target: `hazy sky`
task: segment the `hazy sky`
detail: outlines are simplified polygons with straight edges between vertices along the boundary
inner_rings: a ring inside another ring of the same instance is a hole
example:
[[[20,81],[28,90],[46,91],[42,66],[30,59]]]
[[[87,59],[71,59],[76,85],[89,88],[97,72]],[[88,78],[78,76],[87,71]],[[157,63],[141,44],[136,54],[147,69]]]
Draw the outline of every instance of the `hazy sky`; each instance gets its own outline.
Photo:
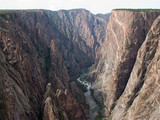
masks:
[[[160,0],[0,0],[0,9],[47,9],[52,10],[67,9],[80,8],[84,8],[96,14],[97,13],[106,13],[110,12],[112,9],[119,8],[160,8]]]

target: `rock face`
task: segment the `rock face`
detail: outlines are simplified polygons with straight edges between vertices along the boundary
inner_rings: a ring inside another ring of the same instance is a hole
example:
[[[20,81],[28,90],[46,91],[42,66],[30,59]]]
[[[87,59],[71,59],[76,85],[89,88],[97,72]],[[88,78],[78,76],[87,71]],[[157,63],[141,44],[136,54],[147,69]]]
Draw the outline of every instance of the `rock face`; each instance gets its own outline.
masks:
[[[61,11],[48,13],[50,17],[54,18],[53,24],[57,27],[58,31],[72,41],[73,42],[68,45],[64,46],[65,47],[60,49],[69,49],[69,52],[65,52],[63,55],[63,57],[65,61],[66,66],[68,69],[71,76],[79,75],[79,73],[80,71],[89,67],[93,64],[95,56],[95,54],[97,49],[101,44],[104,40],[104,36],[105,32],[106,24],[108,20],[104,19],[105,18],[98,17],[92,14],[88,11],[84,9],[81,9],[77,10],[69,10],[71,11],[63,10]],[[61,51],[65,51],[67,50],[63,50]]]
[[[50,120],[65,120],[69,119],[86,120],[88,119],[88,111],[86,108],[85,101],[81,102],[78,101],[74,92],[82,94],[81,90],[75,85],[73,79],[78,76],[88,67],[93,63],[96,49],[97,49],[103,40],[105,26],[106,24],[106,20],[92,14],[85,10],[60,11],[56,12],[43,10],[31,10],[29,11],[1,11],[0,16],[0,119],[5,120],[9,119],[22,120],[35,120],[39,119]]]
[[[110,17],[111,13],[104,14],[98,13],[100,14],[96,14],[96,16],[100,17],[108,21]]]
[[[98,51],[96,56],[96,60],[95,64],[91,67],[90,77],[91,81],[95,81],[93,84],[93,89],[94,89],[99,93],[103,93],[103,97],[105,105],[108,108],[105,110],[105,114],[110,114],[113,109],[113,118],[117,120],[122,114],[126,117],[123,118],[129,119],[131,114],[133,119],[138,119],[135,117],[140,114],[139,112],[144,110],[140,109],[135,113],[133,112],[137,110],[136,106],[132,107],[133,109],[125,116],[125,111],[128,105],[132,104],[140,89],[144,89],[142,87],[145,76],[149,66],[147,65],[152,61],[150,61],[154,56],[156,50],[157,52],[156,46],[158,46],[158,39],[156,43],[154,39],[153,35],[155,34],[151,34],[151,30],[149,33],[148,32],[151,27],[156,18],[160,15],[160,11],[143,12],[143,11],[139,12],[130,10],[113,10],[109,21],[107,27],[105,40],[103,44]],[[142,59],[136,63],[137,53],[142,44],[146,40],[147,33],[153,37],[153,42],[148,42],[148,46],[143,54],[139,53]],[[150,73],[148,73],[148,79],[151,79]],[[121,95],[124,96],[118,100]],[[151,54],[146,56],[146,53]],[[144,64],[143,61],[147,61]],[[118,101],[118,107],[116,105]],[[135,103],[137,105],[141,103]],[[157,79],[159,79],[158,76],[157,74]],[[143,118],[142,115],[141,113],[141,118]],[[122,95],[123,92],[125,96]],[[157,37],[156,33],[155,37]],[[138,98],[136,99],[138,102]],[[145,55],[147,58],[146,60]],[[145,94],[142,95],[145,96]],[[139,66],[137,67],[134,66]],[[137,81],[136,79],[137,76]],[[147,90],[143,91],[144,92]]]
[[[150,119],[153,120],[160,118],[160,108],[159,103],[160,95],[160,79],[159,75],[160,65],[160,21],[160,10],[137,11],[135,10],[113,10],[107,25],[108,15],[99,14],[95,16],[83,8],[78,10],[69,10],[53,11],[41,10],[19,11],[0,11],[0,120],[85,120],[89,120],[89,114],[84,96],[82,90],[78,88],[78,84],[76,84],[75,79],[95,62],[90,71],[89,77],[92,82],[93,93],[99,104],[104,103],[104,115],[110,115],[113,120],[119,119],[124,120]]]
[[[140,49],[139,49],[135,64],[133,68],[128,82],[124,92],[118,101],[116,106],[112,113],[113,119],[121,118],[122,119],[129,119],[133,120],[137,119],[158,120],[160,117],[160,112],[159,114],[160,106],[159,102],[160,98],[160,69],[160,40],[160,15],[155,21],[152,26],[147,35],[146,39]]]

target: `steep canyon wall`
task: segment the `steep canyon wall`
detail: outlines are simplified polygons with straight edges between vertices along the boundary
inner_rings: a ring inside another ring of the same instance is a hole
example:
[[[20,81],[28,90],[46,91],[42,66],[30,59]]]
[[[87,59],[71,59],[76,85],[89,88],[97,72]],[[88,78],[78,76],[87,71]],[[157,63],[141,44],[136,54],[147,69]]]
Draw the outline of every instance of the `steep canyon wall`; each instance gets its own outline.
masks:
[[[88,111],[83,93],[77,86],[74,80],[77,77],[93,64],[96,49],[99,47],[103,38],[105,31],[106,20],[91,14],[88,10],[78,9],[80,10],[62,11],[57,12],[44,10],[8,11],[1,11],[0,16],[0,86],[0,119],[19,120],[32,120],[41,119],[48,120],[57,119],[61,120],[74,119],[84,120],[89,119]],[[79,100],[76,99],[78,96]]]
[[[126,120],[131,119],[135,120],[139,118],[144,119],[144,118],[149,119],[148,115],[149,116],[159,109],[158,105],[156,106],[157,110],[145,110],[145,107],[149,109],[150,105],[145,104],[143,109],[142,106],[138,107],[140,101],[136,104],[137,99],[141,99],[141,102],[144,102],[146,99],[147,104],[147,98],[142,100],[141,96],[146,96],[145,90],[146,92],[145,86],[148,87],[150,83],[146,81],[148,86],[144,85],[145,79],[149,79],[153,73],[148,73],[151,66],[154,67],[149,63],[153,60],[156,53],[159,39],[157,30],[159,30],[157,22],[153,24],[153,23],[157,18],[160,14],[159,10],[155,11],[151,11],[121,10],[113,10],[107,26],[106,35],[104,42],[97,52],[95,63],[91,68],[90,77],[89,75],[91,81],[94,81],[92,88],[97,92],[95,95],[99,96],[100,93],[104,94],[102,98],[105,106],[105,112],[104,110],[105,115],[112,115],[112,118],[116,120],[121,118]],[[153,102],[152,99],[158,99],[154,97],[150,94],[153,98],[148,98],[148,101]],[[155,76],[155,80],[160,78],[158,76],[157,74],[157,78]],[[145,114],[141,111],[148,112]],[[159,91],[155,86],[155,90]],[[156,63],[158,68],[158,61],[157,63]],[[139,92],[141,92],[141,95],[139,95]],[[153,90],[152,88],[149,90]],[[152,115],[154,116],[152,119],[156,116]]]

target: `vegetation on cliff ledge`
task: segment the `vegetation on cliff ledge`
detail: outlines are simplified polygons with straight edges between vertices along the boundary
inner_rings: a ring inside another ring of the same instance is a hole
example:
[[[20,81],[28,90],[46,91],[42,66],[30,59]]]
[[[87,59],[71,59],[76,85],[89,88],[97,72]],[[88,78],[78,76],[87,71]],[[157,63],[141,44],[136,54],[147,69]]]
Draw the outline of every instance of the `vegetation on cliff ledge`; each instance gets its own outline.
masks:
[[[116,10],[124,10],[134,12],[153,12],[160,11],[160,9],[128,9],[122,8],[120,9],[113,9]]]
[[[20,10],[12,9],[7,9],[9,10],[5,9],[6,10],[1,9],[0,12],[0,14],[8,13],[12,13],[23,12],[39,12],[44,10],[42,9],[18,9]]]

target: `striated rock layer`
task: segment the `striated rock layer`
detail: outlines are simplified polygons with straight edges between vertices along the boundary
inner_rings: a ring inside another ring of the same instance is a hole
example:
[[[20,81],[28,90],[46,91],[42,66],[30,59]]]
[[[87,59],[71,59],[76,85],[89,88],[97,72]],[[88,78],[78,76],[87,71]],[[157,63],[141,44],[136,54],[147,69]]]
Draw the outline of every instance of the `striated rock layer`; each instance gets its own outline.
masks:
[[[156,18],[160,15],[160,11],[151,11],[147,12],[142,10],[143,11],[129,10],[113,10],[107,26],[105,41],[98,51],[96,56],[96,60],[95,64],[91,67],[90,77],[91,81],[95,81],[92,87],[97,93],[95,94],[99,97],[100,93],[103,93],[103,98],[101,98],[104,103],[105,107],[105,114],[109,115],[113,109],[113,113],[112,115],[114,119],[119,119],[122,114],[125,116],[125,111],[126,106],[132,103],[137,95],[143,84],[144,79],[146,71],[148,70],[145,66],[149,64],[150,60],[155,55],[156,46],[158,46],[158,42],[148,42],[148,46],[154,46],[150,48],[147,47],[145,52],[141,56],[142,58],[140,62],[147,61],[143,64],[139,62],[135,63],[138,51],[144,41],[145,41],[147,34],[151,35],[151,31],[148,33],[148,32]],[[137,112],[137,115],[135,115],[134,111],[130,111],[126,120],[130,118],[130,115],[135,119],[133,116],[138,116],[140,111]],[[143,58],[147,53],[150,54],[148,59]],[[139,70],[134,70],[132,67],[139,66]],[[118,100],[121,95],[124,96],[120,100],[121,102]],[[133,110],[139,109],[134,106]],[[151,77],[149,73],[145,76]],[[148,110],[140,109],[142,111],[146,111]],[[149,51],[151,48],[154,51]],[[137,82],[136,77],[139,77]],[[152,35],[153,39],[154,40],[154,35]],[[122,95],[123,91],[125,96]],[[116,105],[118,101],[118,107]],[[125,88],[127,91],[124,92]],[[157,38],[157,33],[156,36]],[[157,64],[159,63],[154,63]]]
[[[124,92],[120,98],[117,102],[117,104],[112,113],[113,119],[116,120],[119,118],[127,120],[129,119],[132,120],[141,119],[154,120],[158,120],[160,117],[160,66],[160,15],[155,21],[152,26],[147,35],[146,39],[140,49],[139,49],[137,57],[128,82]]]
[[[88,67],[93,63],[96,50],[103,40],[104,30],[106,23],[105,19],[95,16],[87,11],[83,10],[60,11],[56,12],[43,10],[31,10],[29,11],[1,11],[0,16],[0,119],[5,120],[35,120],[39,119],[50,120],[65,120],[70,119],[85,120],[89,119],[88,112],[83,93],[77,86],[74,81],[74,78],[78,76]],[[81,98],[81,100],[77,100],[77,98]]]

